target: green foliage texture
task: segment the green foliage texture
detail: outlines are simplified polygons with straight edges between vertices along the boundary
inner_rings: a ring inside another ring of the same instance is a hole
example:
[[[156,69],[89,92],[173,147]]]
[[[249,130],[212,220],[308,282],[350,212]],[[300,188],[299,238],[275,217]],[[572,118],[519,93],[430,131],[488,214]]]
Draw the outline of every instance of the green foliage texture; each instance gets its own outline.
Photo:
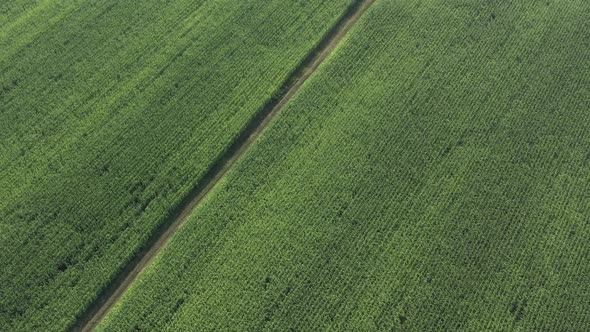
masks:
[[[105,331],[151,330],[252,331],[590,331],[590,64],[590,2],[583,0],[560,1],[378,0],[337,50],[302,89],[259,141],[202,206],[122,299],[100,327]]]
[[[293,72],[351,4],[353,0],[239,0],[164,0],[130,1],[108,0],[13,0],[0,2],[0,331],[63,331],[75,322],[159,227],[169,221],[172,212],[198,183],[248,123],[280,89]]]

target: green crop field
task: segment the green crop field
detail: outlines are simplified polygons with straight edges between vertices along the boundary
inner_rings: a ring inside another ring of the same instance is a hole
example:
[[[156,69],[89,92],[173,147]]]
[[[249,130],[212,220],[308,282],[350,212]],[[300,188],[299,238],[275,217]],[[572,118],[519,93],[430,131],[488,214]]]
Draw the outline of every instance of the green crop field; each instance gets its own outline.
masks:
[[[376,0],[365,13],[362,0],[155,0],[145,1],[13,0],[0,3],[0,331],[62,331],[84,327],[92,308],[107,308],[98,331],[590,331],[590,2],[586,0]],[[112,308],[99,301],[134,262],[172,221],[237,142],[251,132],[252,120],[275,101],[281,112],[271,113],[259,138],[240,153],[205,198],[136,279],[126,286]],[[303,69],[309,76],[303,85],[288,85],[307,61],[323,54],[326,60],[316,69]],[[351,13],[359,13],[360,20],[337,24]]]
[[[586,331],[590,329],[590,123],[590,3],[586,1],[550,1],[378,0],[330,59],[322,66],[212,196],[199,208],[101,325],[103,331],[263,330],[282,331],[458,331]]]
[[[0,331],[58,331],[67,329],[83,314],[160,225],[165,224],[174,210],[264,105],[277,94],[285,82],[351,4],[352,0],[279,1],[227,0],[165,1],[11,0],[0,3]]]

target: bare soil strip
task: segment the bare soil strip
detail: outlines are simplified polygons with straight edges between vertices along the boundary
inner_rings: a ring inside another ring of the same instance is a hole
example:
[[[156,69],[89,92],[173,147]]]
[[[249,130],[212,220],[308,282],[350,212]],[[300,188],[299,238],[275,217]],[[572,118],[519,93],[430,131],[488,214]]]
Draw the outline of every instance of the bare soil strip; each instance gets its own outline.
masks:
[[[248,150],[256,141],[268,126],[272,119],[279,113],[305,82],[331,53],[359,19],[376,0],[357,0],[331,29],[322,40],[293,73],[290,78],[283,86],[281,95],[269,101],[254,118],[225,153],[220,157],[198,185],[190,193],[175,212],[170,220],[162,225],[145,245],[143,249],[127,265],[107,288],[103,290],[103,294],[78,321],[70,330],[75,331],[92,331],[108,313],[142,272],[168,243],[176,232],[185,224],[193,210],[213,191],[231,168]]]

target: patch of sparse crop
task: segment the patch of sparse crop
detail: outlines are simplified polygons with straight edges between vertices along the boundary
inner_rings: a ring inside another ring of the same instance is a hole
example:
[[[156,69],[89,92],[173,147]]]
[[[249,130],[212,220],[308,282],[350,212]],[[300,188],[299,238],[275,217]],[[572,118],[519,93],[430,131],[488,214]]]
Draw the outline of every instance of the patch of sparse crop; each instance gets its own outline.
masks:
[[[166,247],[102,323],[102,330],[167,330],[322,331],[508,331],[586,331],[590,329],[590,222],[590,159],[590,45],[590,1],[545,1],[378,0],[331,58],[312,77],[251,150]]]

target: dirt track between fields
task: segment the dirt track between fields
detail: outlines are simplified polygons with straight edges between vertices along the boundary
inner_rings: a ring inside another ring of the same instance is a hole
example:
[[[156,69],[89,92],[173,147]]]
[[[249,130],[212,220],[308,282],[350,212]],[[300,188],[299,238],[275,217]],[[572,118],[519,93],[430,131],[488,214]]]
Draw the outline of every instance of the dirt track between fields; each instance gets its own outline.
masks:
[[[177,210],[173,219],[162,225],[145,246],[118,276],[95,303],[78,321],[76,325],[71,328],[72,331],[92,331],[108,313],[142,272],[169,242],[177,231],[185,224],[193,210],[214,190],[232,167],[248,150],[256,141],[265,130],[274,117],[280,112],[301,87],[338,45],[358,20],[376,0],[360,0],[351,6],[310,54],[304,60],[280,91],[285,91],[280,97],[268,102],[239,136],[236,141],[215,164],[197,187],[193,189]]]

